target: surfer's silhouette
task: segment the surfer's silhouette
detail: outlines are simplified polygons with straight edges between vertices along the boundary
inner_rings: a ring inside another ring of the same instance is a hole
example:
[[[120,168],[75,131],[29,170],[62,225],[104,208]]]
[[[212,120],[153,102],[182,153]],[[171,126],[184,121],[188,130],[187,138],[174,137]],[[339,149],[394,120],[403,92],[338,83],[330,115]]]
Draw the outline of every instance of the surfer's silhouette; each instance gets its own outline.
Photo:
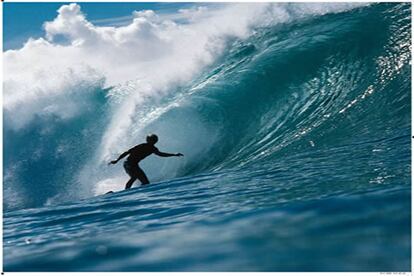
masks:
[[[123,153],[115,160],[109,162],[109,164],[115,164],[124,157],[128,156],[127,160],[124,163],[124,168],[130,177],[130,178],[126,184],[125,189],[129,189],[132,185],[135,180],[139,179],[143,185],[149,184],[149,181],[143,170],[138,166],[138,163],[145,158],[153,153],[159,156],[163,157],[180,156],[184,155],[180,153],[175,154],[160,152],[154,145],[157,143],[158,139],[157,135],[151,134],[146,137],[147,143],[140,144],[134,147]]]

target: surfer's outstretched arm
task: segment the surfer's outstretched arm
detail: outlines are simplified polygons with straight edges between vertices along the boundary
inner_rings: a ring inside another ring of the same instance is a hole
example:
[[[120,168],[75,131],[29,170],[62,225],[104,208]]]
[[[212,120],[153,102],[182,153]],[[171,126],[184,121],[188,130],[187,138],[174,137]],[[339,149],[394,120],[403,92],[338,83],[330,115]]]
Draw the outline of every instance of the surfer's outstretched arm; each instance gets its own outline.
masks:
[[[182,156],[184,155],[180,153],[174,154],[170,153],[166,153],[162,152],[157,149],[158,150],[155,150],[154,154],[155,154],[162,157],[167,157],[178,156]]]
[[[109,164],[115,164],[120,160],[125,157],[131,152],[129,150],[121,154],[118,158],[118,159],[110,161]]]

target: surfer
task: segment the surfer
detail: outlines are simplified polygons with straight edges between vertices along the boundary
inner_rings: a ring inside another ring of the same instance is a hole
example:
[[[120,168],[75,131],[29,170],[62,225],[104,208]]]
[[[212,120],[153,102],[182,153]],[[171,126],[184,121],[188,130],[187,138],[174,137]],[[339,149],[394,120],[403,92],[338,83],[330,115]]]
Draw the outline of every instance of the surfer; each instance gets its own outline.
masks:
[[[109,164],[115,164],[124,157],[128,156],[127,160],[124,163],[124,168],[130,178],[126,184],[125,189],[129,189],[132,185],[135,180],[139,179],[143,185],[149,184],[149,181],[143,170],[138,166],[138,163],[145,158],[153,153],[159,156],[164,157],[179,156],[183,156],[183,154],[179,153],[174,154],[161,152],[154,145],[157,143],[158,139],[157,135],[153,134],[149,134],[146,138],[147,143],[140,144],[134,147],[123,153],[115,160],[110,161]]]

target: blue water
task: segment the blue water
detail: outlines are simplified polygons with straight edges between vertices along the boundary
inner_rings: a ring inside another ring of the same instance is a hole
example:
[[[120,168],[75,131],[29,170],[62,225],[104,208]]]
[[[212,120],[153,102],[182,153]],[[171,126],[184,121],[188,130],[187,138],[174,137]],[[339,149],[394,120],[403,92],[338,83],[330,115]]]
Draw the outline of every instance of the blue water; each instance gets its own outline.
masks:
[[[107,195],[68,196],[60,203],[50,202],[71,186],[70,176],[83,166],[79,162],[94,148],[111,116],[106,111],[113,103],[105,96],[108,90],[96,89],[91,100],[94,104],[90,113],[66,122],[43,121],[32,123],[23,133],[8,129],[8,113],[4,120],[4,173],[22,163],[27,164],[17,172],[18,180],[4,179],[3,249],[5,271],[411,271],[411,3],[382,3],[260,28],[246,39],[229,39],[225,52],[186,87],[179,87],[172,96],[147,104],[143,112],[159,106],[177,103],[146,126],[144,131],[158,130],[165,133],[174,133],[174,138],[187,141],[188,151],[208,141],[210,145],[197,152],[197,156],[176,169],[173,177],[157,176],[151,185]],[[70,148],[59,156],[46,154],[55,151],[63,139]],[[38,130],[46,123],[57,123],[56,131],[46,134]],[[207,132],[178,131],[198,128],[192,125],[195,121],[206,126]],[[45,155],[31,159],[23,159],[40,148]],[[7,188],[19,184],[19,201]],[[149,173],[157,161],[153,159],[147,164]],[[186,147],[178,149],[186,155]]]

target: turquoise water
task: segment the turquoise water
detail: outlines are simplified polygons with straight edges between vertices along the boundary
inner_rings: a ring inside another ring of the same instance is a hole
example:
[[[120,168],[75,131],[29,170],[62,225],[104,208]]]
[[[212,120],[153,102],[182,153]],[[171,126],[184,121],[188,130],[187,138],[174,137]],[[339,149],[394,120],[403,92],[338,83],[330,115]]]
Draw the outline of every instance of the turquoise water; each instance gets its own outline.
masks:
[[[148,102],[137,114],[137,121],[158,107],[169,106],[143,128],[143,133],[155,131],[161,139],[171,132],[177,143],[160,145],[160,149],[176,148],[187,156],[184,165],[171,168],[166,165],[179,161],[152,159],[143,164],[154,184],[108,195],[95,196],[92,192],[58,197],[76,183],[70,177],[82,168],[81,160],[96,147],[111,116],[110,107],[116,103],[105,96],[109,91],[96,88],[88,102],[93,103],[90,113],[63,123],[51,119],[34,122],[22,132],[15,132],[8,125],[10,113],[4,114],[4,211],[3,242],[5,271],[411,271],[411,263],[411,3],[374,4],[341,12],[303,18],[279,24],[257,28],[254,33],[245,39],[229,38],[225,52],[186,87],[177,87],[175,92],[161,101]],[[52,155],[63,139],[68,146],[59,156]],[[42,132],[42,124],[56,124],[56,131]],[[17,170],[18,180],[7,178],[7,171]],[[43,155],[30,159],[36,149],[42,149]],[[105,177],[111,173],[103,166],[98,169]],[[18,197],[8,189],[13,185],[19,189]]]

